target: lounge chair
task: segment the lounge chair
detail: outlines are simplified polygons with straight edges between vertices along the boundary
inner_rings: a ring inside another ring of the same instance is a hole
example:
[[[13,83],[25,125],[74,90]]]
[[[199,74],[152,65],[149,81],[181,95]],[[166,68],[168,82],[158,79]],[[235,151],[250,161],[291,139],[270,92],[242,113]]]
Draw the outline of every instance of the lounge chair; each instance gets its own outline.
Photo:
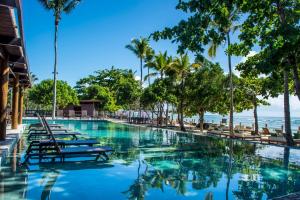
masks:
[[[87,111],[88,110],[82,110],[81,113],[81,118],[88,118]]]
[[[34,158],[38,158],[40,162],[44,159],[47,158],[52,158],[53,161],[55,161],[55,158],[60,158],[61,162],[64,162],[66,157],[80,157],[85,156],[83,157],[91,156],[96,157],[95,160],[98,160],[102,155],[107,161],[109,158],[106,152],[111,152],[113,151],[111,147],[75,147],[61,148],[50,128],[44,118],[44,124],[45,122],[46,129],[51,137],[53,144],[54,145],[49,148],[40,148],[38,153],[27,153],[25,159],[24,163],[28,162],[29,159]]]
[[[71,118],[76,118],[75,111],[73,110],[69,110],[68,113],[68,117]]]
[[[92,146],[99,143],[98,142],[98,141],[94,139],[90,139],[88,140],[56,140],[60,147],[73,146]],[[27,149],[27,153],[38,150],[40,150],[40,148],[44,148],[52,145],[53,147],[53,141],[51,140],[35,140],[31,141]],[[45,123],[46,123],[49,125],[46,120],[45,119]]]
[[[40,116],[37,112],[36,115],[37,116],[39,121],[40,121],[39,123],[31,124],[29,125],[29,129],[36,128],[43,128],[43,124]],[[54,128],[62,128],[65,127],[61,124],[49,124],[49,127]]]

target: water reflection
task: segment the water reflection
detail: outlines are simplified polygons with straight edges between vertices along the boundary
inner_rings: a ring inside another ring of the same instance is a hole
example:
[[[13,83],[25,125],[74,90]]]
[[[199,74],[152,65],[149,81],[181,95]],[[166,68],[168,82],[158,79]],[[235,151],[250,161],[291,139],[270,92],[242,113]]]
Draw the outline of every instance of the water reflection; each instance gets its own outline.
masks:
[[[96,125],[92,122],[87,122],[83,125],[76,122],[64,122],[68,126],[80,129],[84,126],[86,133],[93,137],[97,137],[100,144],[111,146],[116,150],[108,163],[79,161],[71,161],[64,164],[57,164],[51,165],[47,164],[32,166],[28,171],[17,165],[20,158],[19,153],[21,146],[15,151],[9,163],[1,170],[0,189],[2,200],[12,195],[19,197],[49,199],[55,197],[59,199],[77,199],[78,185],[86,179],[90,180],[81,186],[81,193],[88,197],[100,195],[97,191],[99,186],[105,186],[111,183],[114,187],[105,188],[105,199],[135,199],[139,200],[148,199],[203,199],[207,200],[214,199],[266,199],[280,196],[300,190],[300,169],[299,164],[291,163],[290,159],[300,152],[294,149],[275,147],[280,153],[277,159],[270,158],[265,154],[261,154],[267,147],[257,144],[245,143],[229,140],[197,136],[185,133],[181,134],[170,131],[165,131],[157,129],[149,129],[101,122]],[[40,184],[37,186],[33,184],[37,179]],[[32,180],[27,184],[28,176]],[[61,192],[57,190],[58,186],[62,188]],[[64,181],[70,183],[64,185]],[[65,193],[69,195],[62,197]]]

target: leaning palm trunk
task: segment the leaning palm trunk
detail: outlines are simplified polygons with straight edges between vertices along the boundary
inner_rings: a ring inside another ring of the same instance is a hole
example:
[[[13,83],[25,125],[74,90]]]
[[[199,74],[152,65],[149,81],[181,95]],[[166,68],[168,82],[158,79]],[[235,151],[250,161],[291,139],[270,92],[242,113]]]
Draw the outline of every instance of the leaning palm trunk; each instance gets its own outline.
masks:
[[[229,68],[230,84],[230,114],[229,125],[230,135],[231,135],[235,134],[233,132],[233,82],[232,78],[233,80],[232,69],[231,60],[231,56],[228,52],[228,64]],[[227,33],[227,39],[228,47],[229,47],[231,43],[230,40],[230,36],[228,31]]]
[[[289,100],[289,94],[288,77],[288,70],[286,69],[284,69],[284,106],[285,130],[285,135],[287,142],[287,143],[289,146],[293,146],[294,144],[292,136],[291,127],[290,109]]]
[[[56,92],[57,86],[56,87],[57,77],[57,40],[58,30],[58,26],[59,22],[58,17],[56,17],[55,22],[55,30],[54,47],[54,51],[55,55],[53,56],[55,56],[54,61],[54,70],[53,74],[54,72],[53,81],[54,81],[53,86],[53,100],[52,115],[52,119],[55,119],[56,115],[56,102],[57,90]]]

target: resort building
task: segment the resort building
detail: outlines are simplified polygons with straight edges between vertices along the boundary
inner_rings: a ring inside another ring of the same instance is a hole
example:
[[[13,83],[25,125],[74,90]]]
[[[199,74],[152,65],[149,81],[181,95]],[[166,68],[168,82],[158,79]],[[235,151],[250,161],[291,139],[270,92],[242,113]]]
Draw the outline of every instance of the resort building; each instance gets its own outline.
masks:
[[[3,141],[6,139],[7,127],[10,117],[11,119],[11,129],[17,129],[19,124],[22,124],[23,102],[24,94],[24,90],[30,86],[30,77],[28,61],[26,54],[23,29],[21,0],[0,0],[0,75],[0,82],[1,86],[0,99],[0,110],[1,115],[0,120],[0,140]],[[9,88],[12,88],[12,117],[8,116],[7,108],[8,102],[8,94]]]

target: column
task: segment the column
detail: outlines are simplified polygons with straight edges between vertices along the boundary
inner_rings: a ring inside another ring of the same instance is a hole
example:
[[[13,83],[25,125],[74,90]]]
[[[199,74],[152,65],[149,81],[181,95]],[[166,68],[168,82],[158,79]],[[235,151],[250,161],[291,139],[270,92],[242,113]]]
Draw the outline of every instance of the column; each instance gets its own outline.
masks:
[[[0,141],[3,140],[1,141],[5,140],[6,136],[7,114],[7,107],[8,91],[9,73],[9,69],[8,65],[7,60],[1,59],[1,56],[0,59]]]
[[[18,127],[18,116],[19,108],[18,110],[19,100],[19,76],[17,73],[13,83],[13,91],[12,108],[12,129],[17,129]]]
[[[19,107],[18,118],[18,124],[22,124],[23,110],[24,93],[24,90],[22,86],[20,86],[19,91],[20,92],[19,97],[19,102],[18,109]]]

